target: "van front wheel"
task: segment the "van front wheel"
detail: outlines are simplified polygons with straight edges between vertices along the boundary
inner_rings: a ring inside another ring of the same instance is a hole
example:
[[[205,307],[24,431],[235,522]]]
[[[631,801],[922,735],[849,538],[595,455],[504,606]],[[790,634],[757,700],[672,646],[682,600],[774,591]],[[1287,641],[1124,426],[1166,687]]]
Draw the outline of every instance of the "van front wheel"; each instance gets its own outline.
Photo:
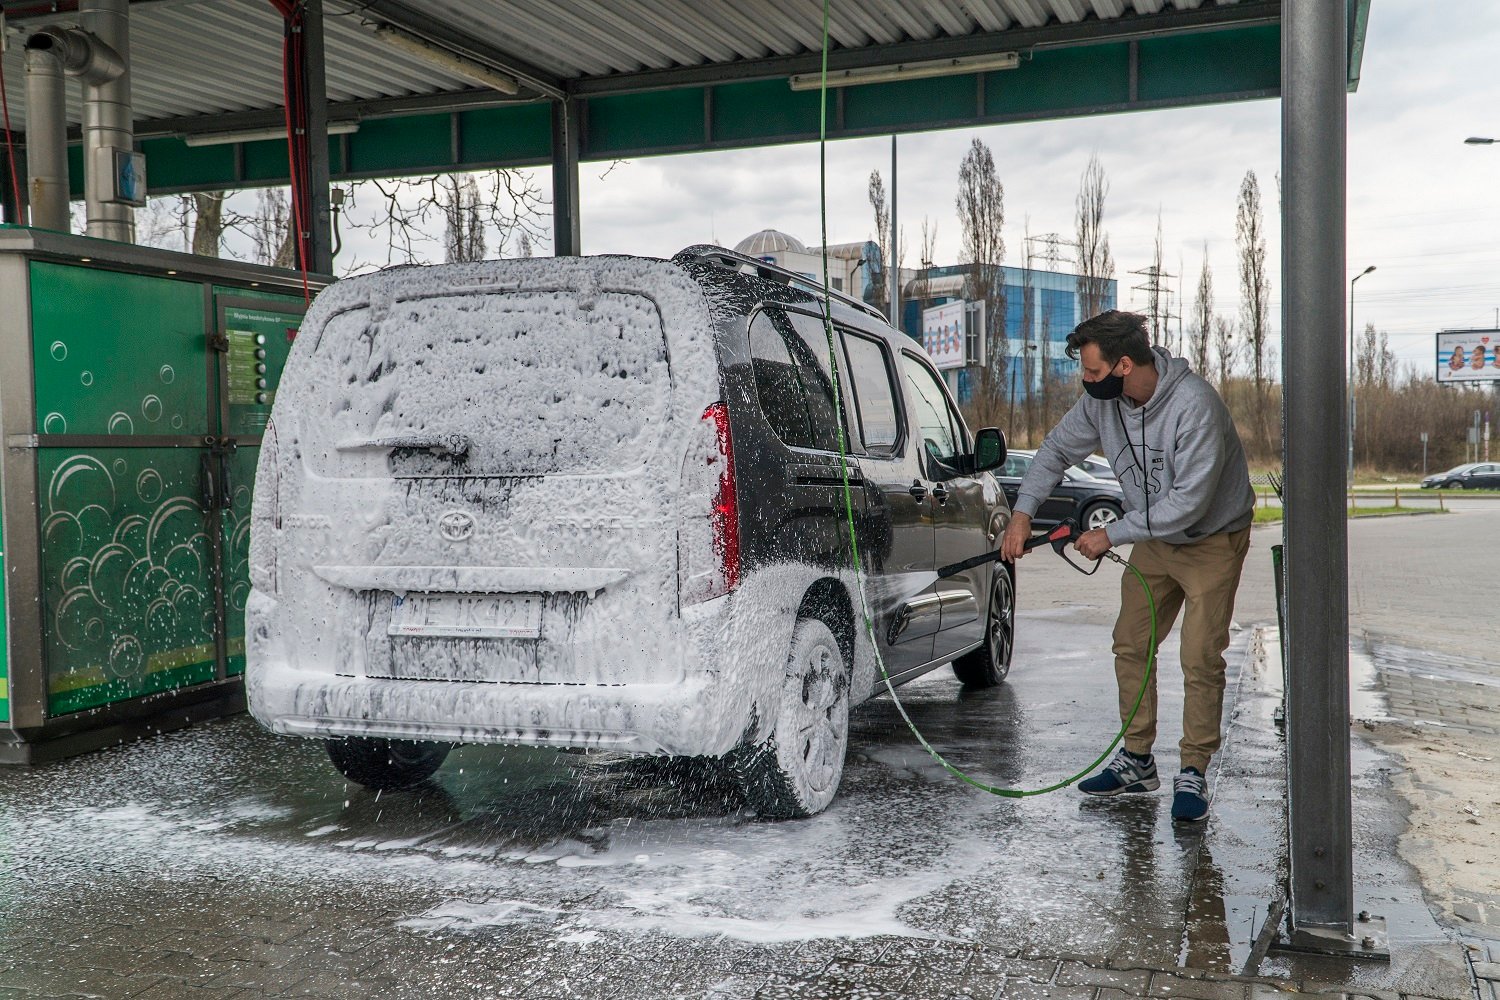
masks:
[[[800,818],[814,815],[831,804],[840,783],[847,748],[850,693],[850,673],[839,644],[827,623],[808,617],[796,622],[785,667],[781,703],[771,737],[763,744],[737,751],[730,762],[749,805],[765,818]]]
[[[390,790],[410,787],[422,782],[438,770],[452,748],[450,744],[387,739],[350,737],[326,740],[327,751],[335,767],[348,779],[373,790]]]

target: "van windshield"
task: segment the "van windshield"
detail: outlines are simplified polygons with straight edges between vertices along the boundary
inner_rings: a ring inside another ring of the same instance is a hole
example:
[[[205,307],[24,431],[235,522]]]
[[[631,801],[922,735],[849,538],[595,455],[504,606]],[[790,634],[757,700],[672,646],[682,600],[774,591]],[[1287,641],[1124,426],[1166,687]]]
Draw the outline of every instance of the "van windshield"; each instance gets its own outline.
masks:
[[[660,312],[652,300],[636,293],[602,292],[583,303],[572,290],[452,294],[397,301],[378,319],[365,307],[337,315],[326,324],[316,346],[315,395],[306,433],[322,438],[330,457],[384,451],[396,476],[499,476],[610,473],[640,466],[667,419],[670,393],[668,358]]]

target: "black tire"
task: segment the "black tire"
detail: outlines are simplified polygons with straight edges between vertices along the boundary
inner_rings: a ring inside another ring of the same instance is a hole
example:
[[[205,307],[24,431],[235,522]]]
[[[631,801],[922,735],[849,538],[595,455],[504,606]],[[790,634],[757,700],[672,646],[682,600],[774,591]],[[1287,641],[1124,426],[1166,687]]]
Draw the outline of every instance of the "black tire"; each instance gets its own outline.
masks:
[[[762,744],[737,750],[729,762],[749,805],[762,817],[776,819],[803,818],[818,814],[832,802],[840,783],[847,749],[851,672],[832,629],[818,618],[805,618],[796,622],[786,658],[781,702],[770,738]]]
[[[1104,500],[1091,503],[1081,513],[1080,523],[1084,530],[1091,530],[1102,528],[1119,520],[1123,514],[1122,506],[1112,501]]]
[[[451,745],[442,743],[350,737],[326,740],[327,751],[335,767],[348,779],[373,790],[389,790],[407,788],[421,783],[437,771],[451,750]]]
[[[952,664],[955,675],[965,688],[978,689],[993,687],[1003,682],[1010,669],[1014,645],[1015,615],[1015,592],[1013,568],[1000,564],[993,576],[990,601],[987,611],[985,641],[981,646],[959,657]]]

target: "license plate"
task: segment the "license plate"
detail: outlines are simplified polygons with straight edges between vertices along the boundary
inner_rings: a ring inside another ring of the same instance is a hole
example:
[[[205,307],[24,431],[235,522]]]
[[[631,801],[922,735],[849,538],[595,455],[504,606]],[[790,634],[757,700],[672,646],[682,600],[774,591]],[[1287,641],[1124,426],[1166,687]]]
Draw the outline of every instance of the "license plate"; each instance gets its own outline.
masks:
[[[538,594],[478,595],[448,594],[407,594],[393,597],[392,619],[388,627],[388,635],[475,638],[539,638],[541,630],[542,597]]]

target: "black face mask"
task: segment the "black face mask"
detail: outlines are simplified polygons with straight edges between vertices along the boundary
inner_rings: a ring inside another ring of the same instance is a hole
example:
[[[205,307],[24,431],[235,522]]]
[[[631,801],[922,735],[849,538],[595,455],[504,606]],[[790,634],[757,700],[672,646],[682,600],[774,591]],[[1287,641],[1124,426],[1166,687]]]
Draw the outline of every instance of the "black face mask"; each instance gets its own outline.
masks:
[[[1123,392],[1124,377],[1120,375],[1110,374],[1097,381],[1083,381],[1083,386],[1088,395],[1098,400],[1113,400],[1119,398]]]

